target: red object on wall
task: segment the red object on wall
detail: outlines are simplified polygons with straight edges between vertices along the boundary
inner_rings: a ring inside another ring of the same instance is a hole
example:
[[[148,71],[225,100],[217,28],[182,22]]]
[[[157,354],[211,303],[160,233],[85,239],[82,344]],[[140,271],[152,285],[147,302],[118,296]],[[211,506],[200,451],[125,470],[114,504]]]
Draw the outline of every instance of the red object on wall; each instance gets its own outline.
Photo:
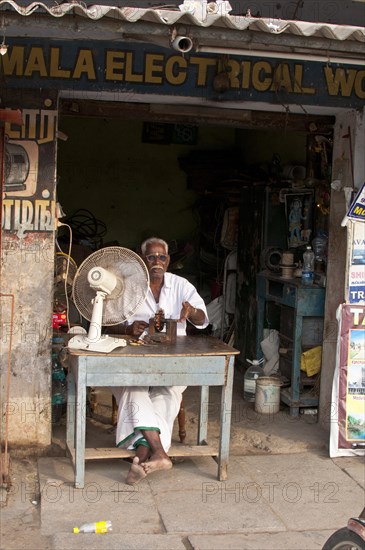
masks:
[[[8,109],[0,109],[0,121],[4,122],[8,122],[22,126],[23,124],[22,114],[20,110]]]
[[[54,329],[58,329],[61,327],[66,325],[67,323],[67,317],[66,313],[60,313],[54,312],[52,316],[52,328]]]

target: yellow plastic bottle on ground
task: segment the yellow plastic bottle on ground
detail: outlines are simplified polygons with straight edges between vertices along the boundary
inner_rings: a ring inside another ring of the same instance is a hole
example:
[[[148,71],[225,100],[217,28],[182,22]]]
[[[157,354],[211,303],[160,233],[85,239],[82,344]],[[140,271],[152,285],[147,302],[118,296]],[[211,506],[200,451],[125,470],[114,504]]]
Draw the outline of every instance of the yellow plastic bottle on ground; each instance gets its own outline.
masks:
[[[82,524],[80,527],[74,527],[72,531],[76,534],[81,533],[92,533],[103,534],[109,532],[107,531],[112,531],[112,525],[111,521],[107,520],[109,521],[102,521]]]

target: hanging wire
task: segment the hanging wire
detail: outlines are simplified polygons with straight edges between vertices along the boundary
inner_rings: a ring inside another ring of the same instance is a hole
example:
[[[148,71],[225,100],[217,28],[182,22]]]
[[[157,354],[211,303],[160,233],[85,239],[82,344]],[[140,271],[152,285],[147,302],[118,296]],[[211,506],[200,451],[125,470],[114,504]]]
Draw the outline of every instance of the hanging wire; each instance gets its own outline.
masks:
[[[72,228],[74,239],[81,243],[85,242],[85,244],[93,244],[95,249],[101,248],[103,244],[103,238],[107,232],[107,227],[105,223],[97,218],[87,209],[79,209],[73,214],[66,218],[66,223]]]

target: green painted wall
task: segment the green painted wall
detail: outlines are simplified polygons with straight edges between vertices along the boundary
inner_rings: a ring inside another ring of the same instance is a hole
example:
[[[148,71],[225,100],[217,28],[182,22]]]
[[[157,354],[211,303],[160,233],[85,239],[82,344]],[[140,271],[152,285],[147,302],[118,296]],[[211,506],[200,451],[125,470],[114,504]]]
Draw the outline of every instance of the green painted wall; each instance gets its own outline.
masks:
[[[194,191],[187,188],[186,175],[179,167],[178,158],[187,155],[191,149],[210,150],[232,149],[235,144],[235,130],[231,128],[199,127],[196,146],[169,144],[151,144],[142,142],[143,122],[115,119],[65,118],[60,119],[59,130],[68,136],[67,141],[58,141],[58,199],[68,217],[80,208],[85,208],[107,225],[107,233],[104,238],[104,243],[116,241],[122,246],[134,248],[147,236],[154,234],[169,240],[182,240],[190,238],[197,226],[197,221],[193,216],[192,208],[197,198]]]
[[[237,132],[237,144],[241,147],[244,162],[248,165],[270,163],[274,154],[280,156],[281,165],[284,166],[288,164],[293,165],[306,165],[306,144],[307,134],[292,131],[267,129],[269,130],[242,130]]]

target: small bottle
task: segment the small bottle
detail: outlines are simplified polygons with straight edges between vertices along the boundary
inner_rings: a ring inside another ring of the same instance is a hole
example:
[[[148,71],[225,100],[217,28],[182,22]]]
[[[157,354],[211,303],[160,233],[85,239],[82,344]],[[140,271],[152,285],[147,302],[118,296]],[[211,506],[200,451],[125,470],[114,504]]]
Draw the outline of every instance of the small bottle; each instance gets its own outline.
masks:
[[[103,534],[112,531],[112,524],[110,520],[106,521],[102,521],[82,524],[80,527],[74,527],[72,532],[76,534],[81,533],[92,533]]]
[[[302,284],[305,286],[309,286],[313,284],[314,280],[314,262],[315,256],[311,246],[307,246],[305,251],[303,255],[302,278]]]
[[[243,396],[246,401],[254,402],[256,393],[256,381],[259,376],[264,376],[264,371],[260,365],[264,360],[263,358],[259,360],[254,359],[253,361],[247,359],[247,362],[251,364],[247,369],[244,376],[244,389]]]

